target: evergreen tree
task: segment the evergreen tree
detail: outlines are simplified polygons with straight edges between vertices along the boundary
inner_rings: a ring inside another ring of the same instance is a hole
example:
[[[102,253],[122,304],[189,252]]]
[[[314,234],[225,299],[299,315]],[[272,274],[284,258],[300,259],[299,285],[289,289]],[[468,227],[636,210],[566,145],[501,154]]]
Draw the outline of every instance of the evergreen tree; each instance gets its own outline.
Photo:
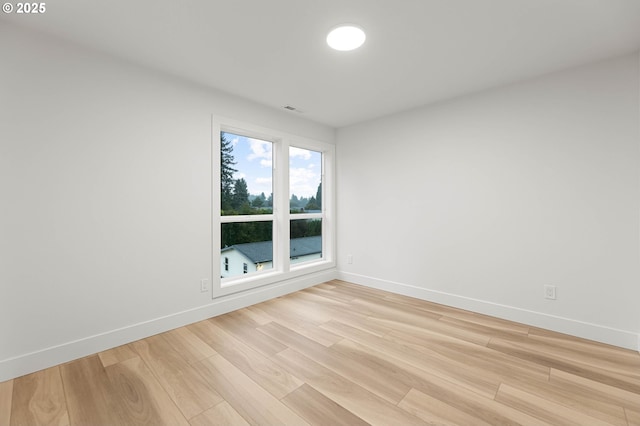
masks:
[[[233,167],[236,163],[235,159],[233,156],[233,147],[230,141],[226,139],[225,134],[221,132],[221,148],[220,152],[221,180],[221,210],[228,210],[232,208],[232,198],[234,182],[233,175],[238,170]]]
[[[221,248],[228,247],[237,244],[249,243],[253,242],[268,241],[272,240],[273,231],[272,222],[268,221],[263,222],[253,222],[223,223],[222,228]]]
[[[320,210],[320,206],[319,206],[315,197],[313,195],[309,200],[305,207],[305,210]]]
[[[320,210],[322,206],[322,183],[320,183],[318,187],[317,192],[315,197],[316,203],[318,207],[318,210]]]
[[[299,201],[298,197],[294,194],[293,193],[290,199],[290,207],[294,208],[299,207]]]
[[[231,207],[235,210],[239,210],[245,207],[245,208],[249,206],[249,194],[247,184],[244,178],[235,180],[234,184],[233,193],[231,197]]]
[[[255,207],[259,208],[264,206],[266,202],[266,198],[263,192],[260,195],[255,197],[252,202],[251,204],[254,208]]]
[[[290,221],[290,238],[300,238],[307,237],[318,236],[322,235],[322,221],[319,219],[312,219],[306,220],[294,220]]]

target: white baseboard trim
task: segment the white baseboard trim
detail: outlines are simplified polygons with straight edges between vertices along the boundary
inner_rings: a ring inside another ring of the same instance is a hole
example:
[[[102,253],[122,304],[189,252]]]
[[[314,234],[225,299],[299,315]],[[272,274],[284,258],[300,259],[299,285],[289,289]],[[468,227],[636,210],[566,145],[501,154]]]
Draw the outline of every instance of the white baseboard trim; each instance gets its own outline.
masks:
[[[336,278],[337,271],[332,269],[281,281],[276,284],[262,287],[252,290],[226,296],[214,300],[209,304],[184,311],[91,336],[0,361],[0,382],[12,379],[63,363],[125,344],[186,325],[242,308],[322,283]]]
[[[475,312],[558,332],[620,347],[640,352],[640,333],[627,331],[571,319],[528,310],[515,307],[423,288],[401,283],[379,279],[362,275],[338,271],[337,275],[338,279],[373,288]]]

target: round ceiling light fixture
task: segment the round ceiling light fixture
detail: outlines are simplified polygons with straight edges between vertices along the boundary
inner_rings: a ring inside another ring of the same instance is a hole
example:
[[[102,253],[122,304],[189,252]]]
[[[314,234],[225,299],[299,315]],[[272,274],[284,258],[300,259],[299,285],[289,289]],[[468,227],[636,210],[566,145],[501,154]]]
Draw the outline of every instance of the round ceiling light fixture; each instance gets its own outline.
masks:
[[[357,26],[349,24],[345,24],[332,29],[327,36],[326,40],[328,45],[335,50],[344,51],[348,51],[353,50],[361,46],[366,41],[366,36],[363,30]]]

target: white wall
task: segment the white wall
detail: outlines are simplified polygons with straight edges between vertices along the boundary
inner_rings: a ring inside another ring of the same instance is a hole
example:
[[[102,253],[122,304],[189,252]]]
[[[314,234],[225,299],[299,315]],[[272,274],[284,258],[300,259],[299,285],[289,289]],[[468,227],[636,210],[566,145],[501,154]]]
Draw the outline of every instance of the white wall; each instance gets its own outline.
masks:
[[[637,349],[640,318],[639,208],[640,204],[639,57],[634,54],[512,85],[339,130],[337,138],[338,220],[338,267],[344,279],[623,346]],[[557,301],[543,299],[543,284],[557,285]],[[347,264],[347,255],[353,255],[353,264]]]
[[[219,262],[219,250],[212,251],[212,241],[219,241],[219,227],[212,230],[211,113],[332,143],[334,130],[226,94],[205,89],[118,60],[2,23],[0,30],[0,381],[274,296],[324,280],[325,276],[310,277],[253,293],[212,301],[210,292],[200,293],[200,279],[211,278],[212,262]]]

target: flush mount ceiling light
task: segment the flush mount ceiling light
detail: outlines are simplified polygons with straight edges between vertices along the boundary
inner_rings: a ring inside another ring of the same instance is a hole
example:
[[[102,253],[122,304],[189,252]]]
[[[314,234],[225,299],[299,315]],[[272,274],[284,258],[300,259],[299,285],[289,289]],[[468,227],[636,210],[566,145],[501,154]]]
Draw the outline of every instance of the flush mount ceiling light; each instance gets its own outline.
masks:
[[[362,29],[353,25],[342,25],[331,30],[327,36],[326,40],[329,46],[335,50],[344,51],[354,50],[359,47],[365,42],[366,36]]]

